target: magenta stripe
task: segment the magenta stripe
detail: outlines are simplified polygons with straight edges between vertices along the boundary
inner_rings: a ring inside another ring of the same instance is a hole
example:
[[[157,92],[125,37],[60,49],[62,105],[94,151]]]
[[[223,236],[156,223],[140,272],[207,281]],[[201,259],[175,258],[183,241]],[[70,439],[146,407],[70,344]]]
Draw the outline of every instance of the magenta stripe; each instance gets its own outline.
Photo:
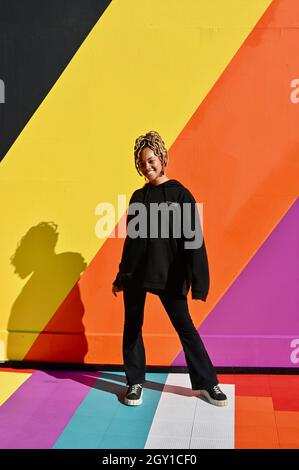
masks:
[[[298,368],[296,349],[296,341],[299,336],[299,292],[298,288],[299,280],[299,197],[288,211],[234,282],[226,292],[200,327],[199,331],[215,366],[266,367],[291,367]],[[186,365],[183,350],[174,361],[173,365]]]
[[[39,449],[52,448],[58,438],[75,412],[97,380],[101,373],[97,372],[57,371],[37,371],[24,383],[17,390],[0,408],[0,448],[4,449],[31,448]]]

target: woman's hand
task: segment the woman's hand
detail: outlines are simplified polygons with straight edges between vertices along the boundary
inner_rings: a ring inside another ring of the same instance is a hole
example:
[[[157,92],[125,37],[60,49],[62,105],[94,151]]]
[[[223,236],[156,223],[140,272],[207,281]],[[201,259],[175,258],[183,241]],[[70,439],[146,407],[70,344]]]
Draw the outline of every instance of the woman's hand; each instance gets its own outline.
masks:
[[[123,288],[121,287],[119,288],[113,284],[112,287],[112,291],[113,295],[117,297],[117,292],[119,292],[123,290]]]

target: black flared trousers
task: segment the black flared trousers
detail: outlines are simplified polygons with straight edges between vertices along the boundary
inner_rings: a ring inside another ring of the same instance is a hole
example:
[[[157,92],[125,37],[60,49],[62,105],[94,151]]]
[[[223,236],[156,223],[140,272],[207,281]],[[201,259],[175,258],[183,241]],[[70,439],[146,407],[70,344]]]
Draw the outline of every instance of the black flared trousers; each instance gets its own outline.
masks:
[[[217,377],[215,370],[203,343],[194,325],[189,312],[187,300],[186,296],[174,295],[165,290],[156,290],[156,293],[159,297],[173,325],[179,336],[185,355],[192,387],[193,390],[204,389],[211,387],[219,383]],[[128,385],[140,383],[144,383],[145,377],[146,362],[144,345],[142,335],[142,329],[144,314],[144,308],[147,291],[146,290],[128,282],[123,291],[124,298],[125,316],[123,338],[123,352],[124,368]]]

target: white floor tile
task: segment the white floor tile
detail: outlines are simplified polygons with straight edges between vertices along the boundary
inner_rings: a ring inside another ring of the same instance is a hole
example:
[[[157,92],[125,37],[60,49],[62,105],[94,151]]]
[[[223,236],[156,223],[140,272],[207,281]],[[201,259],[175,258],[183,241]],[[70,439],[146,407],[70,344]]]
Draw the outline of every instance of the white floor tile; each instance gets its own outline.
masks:
[[[231,445],[230,440],[219,440],[215,439],[211,440],[207,439],[192,439],[190,445],[189,449],[232,449]]]
[[[158,405],[146,443],[145,448],[234,448],[234,412],[235,408],[234,403],[234,385],[227,384],[221,385],[221,389],[226,393],[228,397],[229,405],[225,407],[217,407],[208,403],[203,399],[199,398],[197,393],[191,390],[189,374],[169,374]]]
[[[189,447],[189,438],[182,438],[164,437],[160,437],[152,436],[148,441],[145,448],[150,449],[188,449]]]

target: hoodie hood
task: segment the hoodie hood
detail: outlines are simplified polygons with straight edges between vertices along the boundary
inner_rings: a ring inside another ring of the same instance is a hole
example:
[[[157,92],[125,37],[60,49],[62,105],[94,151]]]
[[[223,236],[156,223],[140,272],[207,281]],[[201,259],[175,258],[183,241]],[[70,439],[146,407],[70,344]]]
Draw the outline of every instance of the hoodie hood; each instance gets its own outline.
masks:
[[[147,201],[151,191],[158,191],[162,190],[163,197],[163,201],[160,202],[165,202],[170,198],[168,197],[171,187],[171,191],[173,191],[175,187],[179,187],[184,188],[184,186],[178,181],[174,179],[170,179],[158,185],[155,185],[149,182],[145,184],[144,188],[145,190],[144,199],[143,201],[145,205]]]

